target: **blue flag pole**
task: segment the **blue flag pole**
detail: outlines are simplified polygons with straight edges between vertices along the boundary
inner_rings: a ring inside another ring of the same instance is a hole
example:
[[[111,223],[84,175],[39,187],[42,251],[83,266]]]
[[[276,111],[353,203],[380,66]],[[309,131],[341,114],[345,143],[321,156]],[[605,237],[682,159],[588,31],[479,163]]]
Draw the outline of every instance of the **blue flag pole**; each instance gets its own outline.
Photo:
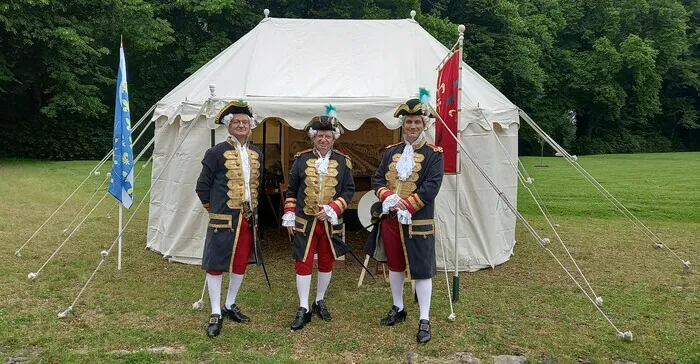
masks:
[[[118,253],[118,270],[121,270],[122,252],[122,235],[123,207],[130,208],[133,202],[134,166],[131,133],[131,128],[129,102],[127,82],[126,63],[123,45],[123,41],[120,41],[119,60],[119,68],[117,76],[117,82],[115,102],[114,129],[113,148],[114,154],[111,174],[110,179],[109,192],[120,202],[119,211],[119,230]]]

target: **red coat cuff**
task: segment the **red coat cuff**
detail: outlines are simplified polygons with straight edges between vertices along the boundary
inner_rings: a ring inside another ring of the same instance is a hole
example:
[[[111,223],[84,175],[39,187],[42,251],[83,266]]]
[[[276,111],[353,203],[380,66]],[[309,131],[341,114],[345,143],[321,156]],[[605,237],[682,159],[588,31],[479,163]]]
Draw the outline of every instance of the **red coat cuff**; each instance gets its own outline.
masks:
[[[347,202],[341,197],[340,197],[335,200],[328,205],[336,212],[337,216],[341,216],[342,212],[347,208]]]
[[[297,200],[294,198],[288,198],[285,200],[284,207],[284,212],[296,212],[296,204]]]
[[[385,187],[381,187],[377,189],[376,194],[377,198],[382,202],[385,202],[383,201],[394,193],[389,189]]]
[[[407,205],[408,209],[408,210],[412,215],[416,212],[421,209],[425,206],[421,199],[420,199],[416,193],[415,193],[403,200],[406,205]]]

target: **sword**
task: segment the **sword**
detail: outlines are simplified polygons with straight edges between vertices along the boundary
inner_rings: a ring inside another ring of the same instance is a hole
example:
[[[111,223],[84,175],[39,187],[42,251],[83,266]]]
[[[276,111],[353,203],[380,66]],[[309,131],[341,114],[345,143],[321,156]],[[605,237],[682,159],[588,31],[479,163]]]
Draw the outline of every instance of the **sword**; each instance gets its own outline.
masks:
[[[373,279],[374,277],[373,275],[369,270],[359,259],[350,248],[347,244],[345,244],[348,249],[348,251],[351,255],[362,267]]]
[[[257,214],[252,211],[254,210],[250,209],[251,213],[251,217],[253,228],[253,234],[254,244],[253,249],[255,249],[255,245],[259,240],[258,241],[257,220]],[[271,286],[270,281],[265,265],[264,260],[260,256],[261,261],[261,265],[265,276],[268,287],[271,291]],[[246,202],[246,206],[251,207],[247,204],[250,202]],[[257,256],[257,250],[256,252],[256,258]]]

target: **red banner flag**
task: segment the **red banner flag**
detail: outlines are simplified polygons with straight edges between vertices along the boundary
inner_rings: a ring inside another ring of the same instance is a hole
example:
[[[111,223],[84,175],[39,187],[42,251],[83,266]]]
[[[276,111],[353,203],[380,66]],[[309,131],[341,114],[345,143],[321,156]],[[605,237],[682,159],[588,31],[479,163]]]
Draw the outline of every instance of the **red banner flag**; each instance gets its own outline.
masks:
[[[439,70],[438,77],[436,103],[436,110],[453,134],[457,136],[458,120],[458,111],[460,107],[458,104],[459,82],[460,52],[454,52]],[[444,173],[458,173],[457,156],[457,143],[447,130],[445,126],[439,120],[435,122],[436,128],[435,143],[443,148],[444,152]]]

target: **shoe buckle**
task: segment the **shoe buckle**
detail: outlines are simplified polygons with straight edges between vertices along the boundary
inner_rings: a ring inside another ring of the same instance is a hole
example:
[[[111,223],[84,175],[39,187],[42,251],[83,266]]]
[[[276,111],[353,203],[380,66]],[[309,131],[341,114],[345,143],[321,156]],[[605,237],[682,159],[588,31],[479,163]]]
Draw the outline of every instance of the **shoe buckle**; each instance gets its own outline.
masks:
[[[218,324],[220,319],[217,317],[212,317],[211,316],[209,324],[210,323],[211,324]]]

